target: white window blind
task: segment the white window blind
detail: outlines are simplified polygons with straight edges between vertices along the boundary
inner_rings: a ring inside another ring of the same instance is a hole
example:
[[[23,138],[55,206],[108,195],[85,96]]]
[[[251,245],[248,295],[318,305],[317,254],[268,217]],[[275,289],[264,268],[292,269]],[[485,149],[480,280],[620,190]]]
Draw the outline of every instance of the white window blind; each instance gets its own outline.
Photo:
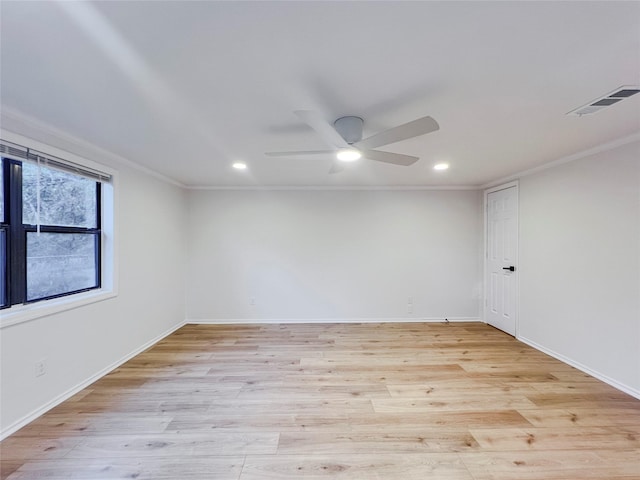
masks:
[[[86,177],[98,182],[109,183],[111,180],[111,175],[107,173],[78,164],[68,160],[57,157],[11,142],[0,139],[0,156],[17,160],[31,162],[40,166],[44,166]]]

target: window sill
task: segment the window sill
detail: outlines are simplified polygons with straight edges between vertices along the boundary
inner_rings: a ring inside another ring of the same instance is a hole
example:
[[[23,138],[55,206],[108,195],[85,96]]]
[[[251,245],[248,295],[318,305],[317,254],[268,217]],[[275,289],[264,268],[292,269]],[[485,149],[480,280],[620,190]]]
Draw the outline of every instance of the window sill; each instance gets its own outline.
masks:
[[[48,300],[32,304],[15,306],[8,309],[0,310],[0,329],[37,319],[105,300],[116,297],[117,293],[111,290],[98,290],[72,295],[58,299]]]

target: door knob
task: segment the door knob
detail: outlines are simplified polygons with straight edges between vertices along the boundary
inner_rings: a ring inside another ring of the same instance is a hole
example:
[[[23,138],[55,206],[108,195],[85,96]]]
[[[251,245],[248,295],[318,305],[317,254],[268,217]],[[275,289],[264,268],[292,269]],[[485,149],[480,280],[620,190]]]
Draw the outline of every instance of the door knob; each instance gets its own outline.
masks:
[[[512,272],[516,271],[515,270],[515,266],[511,266],[507,267],[503,267],[503,270],[508,270]]]

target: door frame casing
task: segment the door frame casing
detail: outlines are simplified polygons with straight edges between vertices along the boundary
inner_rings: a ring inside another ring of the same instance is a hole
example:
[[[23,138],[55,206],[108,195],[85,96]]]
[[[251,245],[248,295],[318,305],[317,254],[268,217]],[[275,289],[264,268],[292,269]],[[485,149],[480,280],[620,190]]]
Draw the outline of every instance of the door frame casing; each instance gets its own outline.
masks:
[[[482,312],[482,320],[486,325],[488,316],[487,312],[488,304],[487,291],[488,293],[488,279],[489,275],[488,268],[488,194],[506,189],[508,188],[515,187],[517,206],[516,238],[517,242],[516,249],[516,267],[518,272],[516,277],[515,290],[515,311],[516,313],[514,338],[518,338],[519,334],[520,304],[520,264],[519,259],[520,247],[520,213],[519,190],[519,180],[512,181],[485,189],[483,193],[483,216],[484,230],[483,235],[484,239],[483,252],[483,279]]]

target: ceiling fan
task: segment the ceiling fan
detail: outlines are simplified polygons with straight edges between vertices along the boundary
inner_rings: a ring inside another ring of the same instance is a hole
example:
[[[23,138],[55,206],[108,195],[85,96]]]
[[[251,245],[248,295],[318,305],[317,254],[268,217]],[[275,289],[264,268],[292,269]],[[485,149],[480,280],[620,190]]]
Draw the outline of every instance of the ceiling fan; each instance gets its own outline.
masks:
[[[315,130],[326,143],[331,146],[331,150],[298,151],[288,152],[266,152],[265,155],[276,157],[295,156],[318,155],[335,153],[338,162],[349,162],[357,160],[363,157],[372,160],[402,166],[408,166],[418,161],[419,157],[377,150],[375,148],[407,139],[430,133],[439,129],[439,125],[432,117],[428,116],[383,131],[364,139],[362,137],[363,119],[355,116],[347,116],[339,118],[332,125],[324,120],[320,114],[314,111],[299,110],[294,112],[301,120]],[[340,163],[335,161],[329,173],[336,173],[344,169]]]

